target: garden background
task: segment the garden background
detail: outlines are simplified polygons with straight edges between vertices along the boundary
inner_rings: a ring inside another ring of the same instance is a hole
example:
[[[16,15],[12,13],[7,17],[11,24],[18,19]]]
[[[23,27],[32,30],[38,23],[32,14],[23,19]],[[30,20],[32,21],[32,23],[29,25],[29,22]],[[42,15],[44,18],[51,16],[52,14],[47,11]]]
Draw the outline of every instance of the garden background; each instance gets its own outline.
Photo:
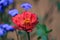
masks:
[[[23,2],[28,2],[32,4],[32,8],[28,11],[30,11],[37,14],[40,18],[40,15],[43,19],[47,14],[48,16],[44,21],[44,22],[47,26],[48,28],[54,30],[50,33],[49,34],[49,40],[60,40],[60,13],[57,7],[56,3],[59,2],[60,2],[60,0],[15,0],[15,6],[14,7],[18,9],[20,13],[24,11],[20,6],[20,4],[25,3]],[[9,32],[7,37],[10,38],[14,38],[14,40],[17,40],[16,34],[14,30],[13,34],[12,32]],[[37,40],[37,37],[35,33],[35,28],[34,30],[31,34],[31,40]],[[20,40],[22,38],[23,39],[25,37],[21,36],[23,37],[19,36]],[[8,7],[11,8],[13,6]]]

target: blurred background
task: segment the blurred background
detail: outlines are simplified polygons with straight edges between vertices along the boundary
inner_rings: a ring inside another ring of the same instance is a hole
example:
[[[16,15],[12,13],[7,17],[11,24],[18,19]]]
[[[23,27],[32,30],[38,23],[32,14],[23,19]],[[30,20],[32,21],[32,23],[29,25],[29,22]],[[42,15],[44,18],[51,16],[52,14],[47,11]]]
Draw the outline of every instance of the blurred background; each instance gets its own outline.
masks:
[[[60,8],[59,10],[60,6],[59,2],[60,4],[60,0],[15,0],[15,6],[14,7],[19,10],[19,14],[20,13],[24,11],[20,6],[20,4],[25,3],[23,2],[28,2],[32,4],[32,8],[28,11],[35,13],[40,17],[40,16],[45,19],[43,20],[45,24],[46,24],[48,28],[54,30],[50,33],[49,34],[49,40],[60,40]],[[9,32],[7,37],[10,38],[14,38],[14,40],[17,40],[17,37],[15,31],[12,33],[13,32]],[[37,40],[37,37],[35,33],[36,30],[34,28],[34,30],[31,34],[31,40]],[[23,37],[19,36],[19,39],[23,38],[22,39],[25,37],[21,36]],[[10,8],[9,9],[13,6],[12,5],[8,7]]]

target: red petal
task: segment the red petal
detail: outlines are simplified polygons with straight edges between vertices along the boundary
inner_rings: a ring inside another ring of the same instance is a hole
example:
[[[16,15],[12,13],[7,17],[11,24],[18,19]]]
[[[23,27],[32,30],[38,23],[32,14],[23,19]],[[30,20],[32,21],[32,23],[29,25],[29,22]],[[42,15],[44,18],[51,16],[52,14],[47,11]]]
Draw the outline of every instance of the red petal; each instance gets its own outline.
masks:
[[[36,15],[34,14],[32,14],[31,17],[31,23],[36,23],[37,21],[38,20]]]

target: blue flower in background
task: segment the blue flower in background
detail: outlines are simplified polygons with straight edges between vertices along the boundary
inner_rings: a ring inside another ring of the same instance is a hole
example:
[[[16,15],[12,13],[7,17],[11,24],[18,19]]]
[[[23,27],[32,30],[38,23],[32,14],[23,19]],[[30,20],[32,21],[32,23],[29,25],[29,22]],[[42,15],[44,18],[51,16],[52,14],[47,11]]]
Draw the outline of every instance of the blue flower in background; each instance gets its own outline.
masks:
[[[4,0],[0,0],[0,4],[4,3],[6,1]]]
[[[15,1],[13,0],[7,0],[9,3],[9,5],[13,3]]]
[[[4,1],[3,6],[8,6],[14,2],[14,0],[5,0],[5,3]]]
[[[5,6],[3,7],[8,6],[13,3],[14,0],[1,0],[0,2],[0,6],[1,5]]]
[[[26,10],[30,10],[28,9],[32,8],[32,5],[28,3],[25,3],[21,4],[21,7],[25,9]]]
[[[13,0],[0,0],[0,13],[4,13],[5,9],[6,8],[15,1]]]
[[[14,28],[11,26],[8,27],[7,25],[6,30],[9,31],[14,31]]]
[[[16,9],[12,9],[14,10],[10,10],[8,13],[9,15],[14,16],[18,14],[18,10]]]
[[[3,13],[4,11],[4,10],[0,4],[0,13]]]
[[[0,36],[4,36],[6,33],[6,31],[4,29],[0,28]]]
[[[0,6],[0,13],[2,10],[2,6]]]
[[[3,24],[2,27],[4,29],[7,31],[14,31],[14,29],[11,25],[7,24]]]
[[[4,0],[6,1],[2,3],[4,4],[1,4],[5,7],[9,5],[8,4],[7,0]]]
[[[14,29],[11,25],[7,24],[0,24],[0,37],[3,36],[10,31],[14,31]]]
[[[0,3],[1,6],[7,6],[7,0],[1,0]]]

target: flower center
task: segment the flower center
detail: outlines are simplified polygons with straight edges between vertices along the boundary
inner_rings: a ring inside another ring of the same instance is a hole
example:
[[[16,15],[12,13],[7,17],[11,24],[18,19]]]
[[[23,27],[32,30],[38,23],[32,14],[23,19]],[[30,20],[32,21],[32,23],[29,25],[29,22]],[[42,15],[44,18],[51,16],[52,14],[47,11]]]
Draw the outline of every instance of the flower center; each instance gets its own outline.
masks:
[[[26,19],[24,21],[25,25],[26,24],[30,23],[30,20]]]

